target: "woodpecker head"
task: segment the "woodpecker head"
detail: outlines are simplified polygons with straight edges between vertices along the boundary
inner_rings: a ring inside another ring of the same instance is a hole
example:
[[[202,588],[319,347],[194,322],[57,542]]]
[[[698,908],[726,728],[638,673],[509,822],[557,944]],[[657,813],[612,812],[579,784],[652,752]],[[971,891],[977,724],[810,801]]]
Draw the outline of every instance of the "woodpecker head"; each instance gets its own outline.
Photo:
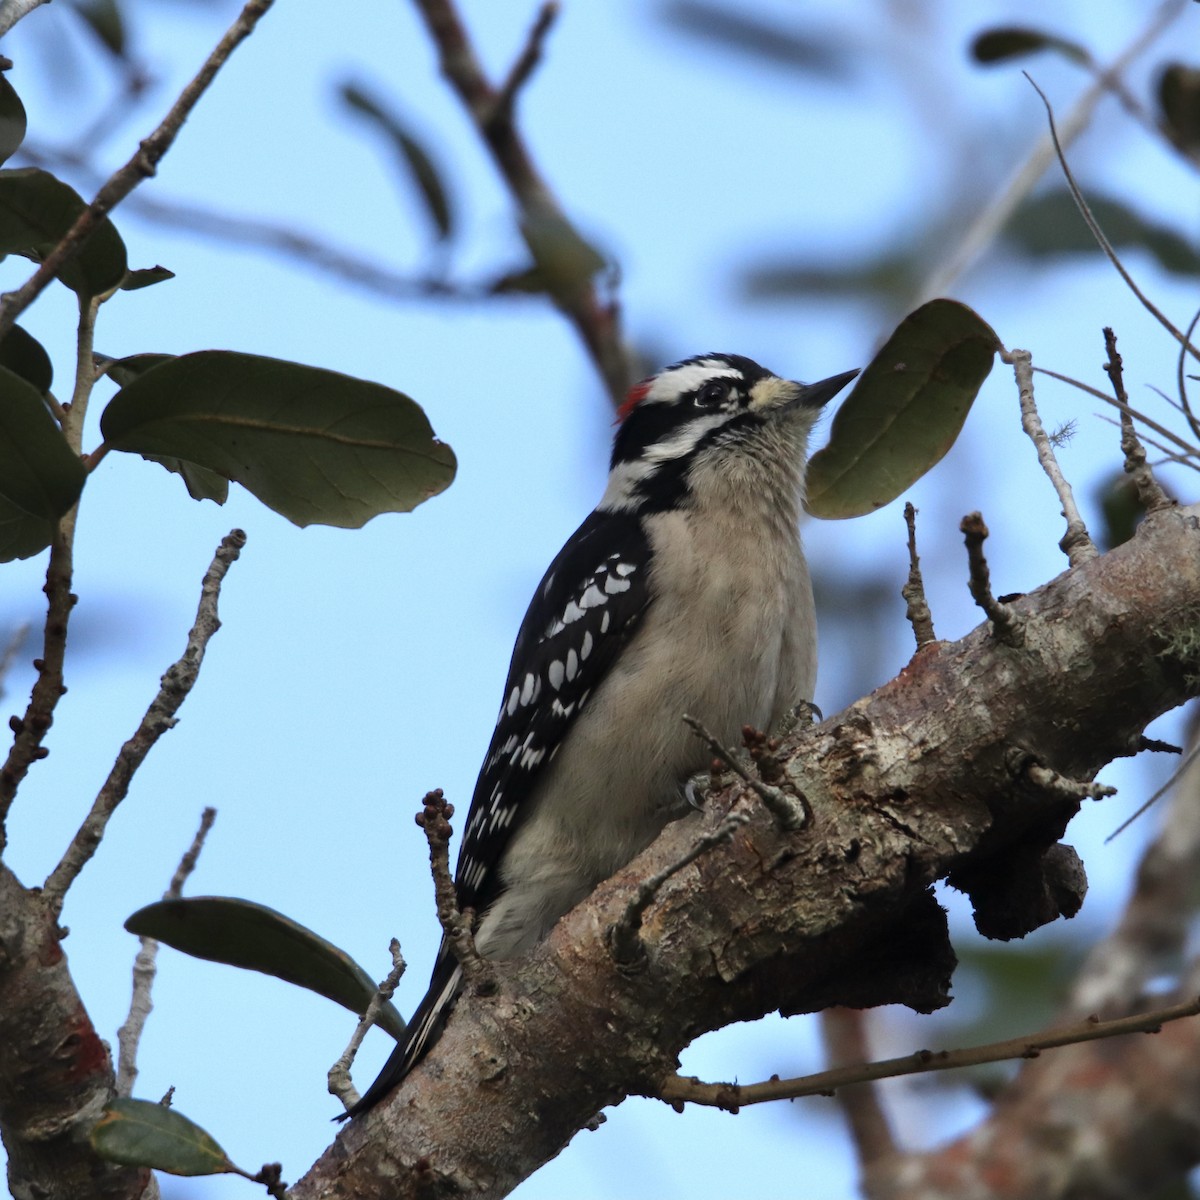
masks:
[[[782,379],[747,357],[714,353],[686,359],[635,385],[619,411],[620,424],[614,442],[609,483],[600,508],[651,510],[683,506],[702,471],[748,478],[779,468],[798,489],[802,480],[808,435],[823,405],[859,373],[855,370],[809,385]]]

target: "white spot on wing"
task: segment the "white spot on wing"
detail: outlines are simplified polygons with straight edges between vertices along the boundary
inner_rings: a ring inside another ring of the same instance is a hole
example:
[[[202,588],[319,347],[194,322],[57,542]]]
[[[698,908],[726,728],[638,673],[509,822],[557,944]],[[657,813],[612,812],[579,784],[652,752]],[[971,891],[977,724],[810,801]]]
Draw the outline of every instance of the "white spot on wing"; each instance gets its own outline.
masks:
[[[564,678],[564,667],[562,662],[558,660],[551,661],[548,671],[548,676],[551,685],[556,691],[560,689]]]
[[[568,681],[573,681],[578,671],[578,658],[574,648],[568,651],[566,662],[566,676]]]
[[[580,652],[580,657],[582,661],[587,659],[593,647],[593,639],[590,631],[585,631],[584,637]]]
[[[520,693],[518,688],[514,686],[508,698],[506,707],[508,715],[512,716],[515,712],[518,706]]]
[[[607,610],[603,613],[600,627],[601,633],[607,633],[610,625],[610,612]]]
[[[526,674],[520,694],[520,704],[524,706],[529,704],[534,696],[536,682],[535,677],[531,674]]]
[[[607,594],[614,594],[626,591],[631,587],[631,581],[610,575],[605,578],[604,589]]]
[[[587,609],[600,606],[607,602],[607,597],[595,584],[591,584],[584,593],[579,602],[582,609]]]

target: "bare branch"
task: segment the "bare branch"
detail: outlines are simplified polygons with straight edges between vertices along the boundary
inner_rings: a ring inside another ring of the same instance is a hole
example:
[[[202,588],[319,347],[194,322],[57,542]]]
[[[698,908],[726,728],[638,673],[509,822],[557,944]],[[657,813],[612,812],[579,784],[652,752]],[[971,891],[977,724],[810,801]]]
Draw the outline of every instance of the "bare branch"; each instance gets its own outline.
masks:
[[[917,650],[937,640],[930,611],[925,593],[916,543],[915,520],[917,511],[910,502],[906,502],[904,512],[908,533],[907,541],[910,565],[908,579],[901,589],[901,595],[906,601],[906,615],[915,636]]]
[[[117,1033],[119,1050],[115,1089],[118,1096],[130,1097],[137,1077],[136,1056],[146,1021],[153,1008],[151,994],[156,972],[157,940],[142,935],[133,968],[133,985],[129,1014]],[[199,827],[188,850],[184,853],[162,899],[178,899],[182,894],[183,885],[194,869],[208,833],[216,819],[216,809],[207,806],[202,813]]]
[[[656,1097],[675,1106],[692,1103],[734,1111],[748,1105],[804,1096],[834,1094],[839,1088],[876,1080],[1038,1056],[1042,1051],[1132,1033],[1155,1033],[1169,1023],[1200,1014],[1200,998],[1181,1004],[1136,1015],[1103,1021],[1094,1016],[1060,1029],[957,1050],[917,1051],[913,1055],[829,1070],[804,1077],[745,1085],[702,1082],[696,1079],[673,1076],[663,1080]]]
[[[449,865],[448,846],[452,830],[449,822],[454,813],[454,806],[445,801],[442,789],[435,789],[425,795],[422,810],[416,817],[416,822],[424,831],[428,842],[439,922],[461,968],[465,979],[481,992],[491,991],[495,983],[491,966],[481,957],[475,944],[472,930],[473,914],[470,910],[461,911],[458,906],[457,895]]]
[[[452,0],[414,0],[440,55],[442,72],[473,120],[524,220],[538,226],[550,219],[569,229],[570,222],[535,165],[529,151],[512,120],[511,104],[501,104],[504,94],[490,84]],[[616,300],[602,301],[591,278],[554,296],[557,305],[576,330],[615,404],[620,402],[632,381],[630,365],[621,340],[619,307]],[[539,51],[542,37],[554,15],[544,7],[526,50],[509,76],[509,82],[523,83],[532,67],[523,68],[521,64]]]
[[[1120,406],[1121,448],[1125,458],[1124,469],[1130,475],[1135,486],[1139,503],[1148,512],[1171,506],[1171,502],[1155,479],[1146,461],[1146,453],[1137,435],[1129,408],[1123,378],[1123,361],[1117,349],[1115,332],[1109,327],[1103,329],[1107,357],[1105,368]]]
[[[965,515],[960,524],[968,553],[969,567],[969,587],[972,597],[992,622],[995,635],[998,639],[1012,645],[1019,645],[1022,639],[1021,624],[1017,615],[1010,605],[999,602],[991,592],[989,568],[983,550],[983,543],[990,534],[979,512]]]
[[[1063,515],[1067,522],[1067,529],[1059,544],[1073,567],[1096,556],[1098,552],[1090,537],[1074,500],[1072,488],[1061,472],[1050,440],[1043,427],[1034,397],[1031,356],[1028,351],[1014,350],[1001,352],[1002,359],[1012,365],[1018,388],[1023,429],[1034,443],[1040,464],[1053,485],[1061,503]]]
[[[217,609],[221,584],[231,564],[237,560],[246,541],[245,532],[235,529],[223,539],[203,579],[196,620],[189,634],[183,655],[163,675],[159,691],[133,735],[123,746],[89,813],[60,861],[47,879],[43,891],[43,902],[54,917],[61,911],[66,892],[99,845],[110,817],[127,793],[134,774],[160,737],[177,723],[175,715],[196,682],[207,645],[220,626]]]
[[[545,40],[560,12],[560,6],[557,0],[545,0],[527,38],[526,44],[497,94],[494,111],[488,121],[511,121],[519,92],[529,80],[541,60]]]
[[[340,1099],[348,1112],[361,1098],[351,1081],[350,1070],[365,1035],[376,1022],[383,1005],[390,1001],[407,965],[402,955],[399,941],[393,937],[389,944],[392,966],[359,1020],[344,1052],[330,1068],[327,1074],[328,1092]]]
[[[103,218],[145,179],[154,176],[158,164],[170,148],[183,124],[233,50],[252,32],[258,21],[272,5],[273,0],[247,0],[240,14],[208,57],[198,73],[185,88],[157,128],[142,142],[132,157],[110,177],[58,244],[46,255],[33,275],[16,291],[5,295],[0,302],[0,340],[6,335],[19,315],[31,304],[57,273],[79,250]]]
[[[1200,361],[1200,351],[1190,342],[1189,338],[1168,319],[1139,288],[1119,258],[1090,209],[1071,172],[1059,140],[1052,107],[1045,95],[1027,72],[1023,72],[1041,99],[1046,109],[1051,135],[1059,162],[1070,191],[1080,213],[1105,255],[1116,269],[1126,284],[1142,305],[1180,344],[1193,357]]]

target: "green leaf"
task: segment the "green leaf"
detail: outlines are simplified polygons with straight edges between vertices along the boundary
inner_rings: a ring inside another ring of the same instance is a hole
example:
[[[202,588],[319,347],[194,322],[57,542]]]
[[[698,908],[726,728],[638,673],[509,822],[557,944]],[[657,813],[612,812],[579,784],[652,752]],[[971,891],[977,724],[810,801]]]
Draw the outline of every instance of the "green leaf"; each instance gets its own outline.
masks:
[[[50,545],[58,519],[74,505],[86,479],[86,471],[80,459],[70,450],[38,390],[25,379],[5,367],[0,367],[0,561],[28,558]]]
[[[42,395],[49,391],[53,380],[53,368],[48,354],[38,341],[20,326],[15,325],[0,343],[0,365],[13,372],[28,382]]]
[[[290,362],[228,351],[202,351],[163,362],[126,385],[112,400],[101,417],[101,431],[111,449],[183,459],[242,484],[270,507],[300,526],[316,523],[356,529],[381,512],[406,511],[448,487],[456,471],[453,451],[435,438],[425,414],[409,397],[381,385]]]
[[[1005,229],[1005,236],[1027,254],[1038,257],[1075,253],[1099,253],[1100,249],[1080,214],[1071,194],[1064,190],[1053,190],[1026,200],[1018,209]],[[1092,214],[1114,247],[1132,246],[1146,250],[1167,270],[1176,274],[1192,276],[1200,274],[1200,252],[1182,236],[1168,227],[1141,216],[1122,201],[1101,195],[1088,195],[1087,202]]]
[[[5,74],[0,74],[0,163],[6,161],[18,148],[24,139],[27,126],[26,114],[22,101]]]
[[[166,268],[156,265],[156,267],[128,270],[120,285],[121,290],[132,291],[141,289],[165,281],[175,278],[175,273]]]
[[[115,0],[75,0],[74,7],[84,21],[102,45],[118,58],[124,58],[127,41],[123,17]]]
[[[403,168],[414,183],[437,232],[439,240],[449,239],[454,232],[455,216],[449,193],[443,182],[441,173],[430,155],[398,115],[353,81],[341,85],[340,94],[344,102],[353,110],[368,119],[391,143]]]
[[[242,899],[222,897],[200,897],[156,902],[137,911],[124,924],[129,932],[153,938],[193,956],[265,973],[315,992],[361,1015],[378,989],[375,982],[349,955],[317,934],[273,909]],[[391,1003],[382,1006],[378,1024],[398,1040],[404,1033],[405,1023]]]
[[[1046,32],[1025,27],[1005,26],[985,31],[976,37],[971,46],[970,53],[977,62],[988,65],[1046,50],[1056,51],[1072,61],[1086,65],[1091,63],[1092,57],[1088,50],[1080,44]]]
[[[247,1174],[230,1161],[221,1147],[206,1131],[173,1109],[148,1101],[121,1098],[111,1101],[89,1134],[89,1140],[96,1153],[106,1160],[123,1165],[152,1168],[180,1176],[203,1176],[227,1173]]]
[[[1200,148],[1200,69],[1176,62],[1168,64],[1163,68],[1158,87],[1158,97],[1162,120],[1176,145],[1193,153]]]
[[[0,169],[0,258],[15,253],[40,262],[61,240],[87,206],[74,190],[48,173],[36,168]],[[102,295],[119,286],[127,271],[126,248],[115,227],[106,217],[102,219],[76,255],[63,266],[57,276],[63,283],[82,297]]]
[[[808,468],[808,512],[827,520],[863,515],[888,504],[939,461],[954,442],[1001,345],[992,330],[971,308],[951,300],[934,299],[905,318],[863,373],[834,418],[828,445],[813,455]]]
[[[154,454],[142,454],[144,459],[158,464],[181,477],[190,496],[197,501],[210,500],[222,506],[228,500],[229,482],[223,475],[181,458]],[[102,372],[122,386],[126,386],[152,368],[174,359],[174,354],[143,353],[118,360],[109,360],[103,363]]]

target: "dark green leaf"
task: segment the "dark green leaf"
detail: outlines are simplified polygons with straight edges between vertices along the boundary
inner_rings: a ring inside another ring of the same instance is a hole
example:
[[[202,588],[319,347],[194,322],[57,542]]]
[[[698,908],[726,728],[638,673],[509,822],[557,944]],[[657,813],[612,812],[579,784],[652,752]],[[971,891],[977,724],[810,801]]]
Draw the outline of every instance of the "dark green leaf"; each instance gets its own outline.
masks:
[[[52,363],[46,351],[37,340],[20,326],[14,326],[0,342],[0,364],[31,384],[39,393],[46,394],[52,385],[53,377]]]
[[[808,511],[819,517],[833,520],[866,514],[889,503],[938,462],[954,442],[1000,345],[993,330],[971,309],[953,300],[932,300],[904,319],[863,373],[833,420],[829,444],[814,455],[808,469]]]
[[[1175,144],[1188,151],[1195,152],[1200,149],[1200,69],[1180,63],[1169,63],[1164,67],[1159,80],[1158,95],[1162,119],[1170,133]]]
[[[1055,189],[1029,199],[1020,206],[1005,230],[1005,236],[1027,253],[1036,257],[1060,255],[1066,253],[1099,253],[1099,247],[1080,215],[1070,192]],[[1200,275],[1200,252],[1178,233],[1137,213],[1121,201],[1100,195],[1088,195],[1088,206],[1113,247],[1137,246],[1151,253],[1161,266],[1175,274]]]
[[[27,125],[26,114],[22,101],[5,74],[0,74],[0,164],[7,160],[18,148],[24,139]]]
[[[190,955],[264,973],[320,994],[361,1015],[377,991],[376,984],[359,965],[342,950],[310,930],[274,910],[246,900],[222,897],[202,897],[156,902],[137,911],[124,924],[129,932],[159,940]],[[405,1023],[391,1003],[383,1006],[378,1024],[398,1039],[403,1035]]]
[[[1021,27],[998,27],[982,33],[975,38],[971,46],[971,54],[977,62],[985,64],[997,63],[1044,50],[1056,51],[1072,61],[1086,65],[1093,61],[1090,53],[1080,44],[1043,31]]]
[[[96,1153],[106,1160],[128,1166],[152,1168],[180,1176],[203,1176],[227,1173],[246,1174],[233,1165],[219,1144],[203,1129],[173,1109],[148,1101],[121,1098],[111,1101],[91,1131],[88,1139]]]
[[[121,289],[128,291],[138,290],[174,278],[174,273],[168,269],[161,266],[156,266],[149,268],[128,270],[120,285]]]
[[[0,561],[31,557],[50,543],[58,520],[75,503],[86,479],[86,470],[78,457],[72,453],[46,406],[44,398],[35,387],[9,369],[0,366]]]
[[[406,511],[448,487],[456,471],[453,451],[435,438],[423,412],[409,397],[381,385],[290,362],[226,351],[201,351],[165,362],[129,383],[115,396],[101,418],[101,429],[109,447],[129,452],[184,459],[244,485],[263,502],[299,526],[318,523],[356,529],[381,512]]]
[[[86,207],[81,197],[71,188],[46,172],[33,167],[16,170],[0,170],[0,257],[16,253],[39,262],[57,245]],[[115,227],[104,217],[78,252],[58,273],[60,280],[79,295],[89,297],[104,294],[119,286],[126,273],[127,265],[125,246]]]
[[[208,499],[222,506],[228,500],[229,480],[215,472],[180,458],[153,454],[143,454],[145,460],[157,463],[173,473],[180,475],[190,496],[197,501]],[[152,368],[174,359],[174,355],[151,353],[144,353],[117,360],[109,360],[104,364],[102,373],[107,375],[122,387],[128,385]]]
[[[399,160],[416,187],[441,240],[448,239],[454,232],[455,216],[449,193],[442,180],[442,175],[431,156],[412,132],[395,113],[357,84],[349,82],[340,87],[341,97],[350,108],[365,117],[388,138],[396,152]]]
[[[76,10],[100,42],[116,57],[124,58],[126,45],[126,34],[122,14],[115,0],[75,0],[74,6]]]

